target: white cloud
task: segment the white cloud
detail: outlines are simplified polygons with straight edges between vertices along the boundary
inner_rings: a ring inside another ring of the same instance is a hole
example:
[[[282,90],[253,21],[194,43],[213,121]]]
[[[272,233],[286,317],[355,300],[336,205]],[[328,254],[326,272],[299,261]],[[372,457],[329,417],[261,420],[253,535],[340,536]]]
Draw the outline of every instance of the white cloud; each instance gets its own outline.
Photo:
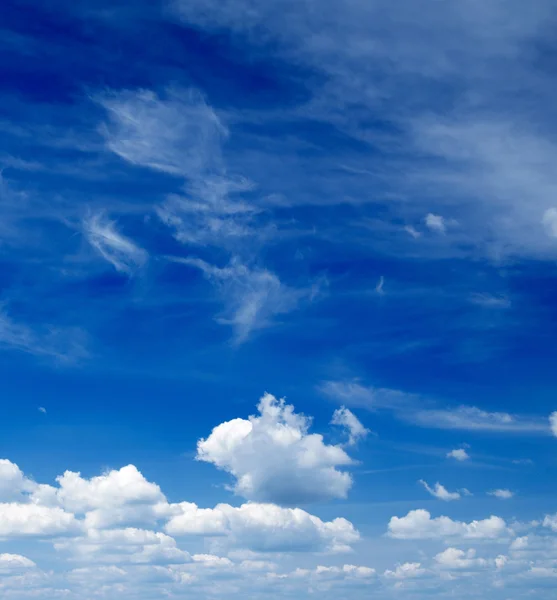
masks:
[[[228,132],[198,90],[167,90],[165,97],[161,98],[147,90],[115,92],[98,98],[99,103],[107,110],[108,121],[101,130],[106,140],[107,147],[123,159],[133,164],[189,178],[196,178],[207,172],[219,167],[221,161],[220,146]]]
[[[6,575],[20,572],[29,569],[36,568],[36,564],[27,557],[15,554],[3,553],[5,554],[0,554],[0,574]]]
[[[408,562],[396,566],[395,570],[386,570],[384,573],[384,577],[391,579],[403,580],[407,579],[411,579],[423,576],[426,572],[426,570],[422,568],[421,563],[417,562]]]
[[[450,492],[442,485],[438,481],[432,489],[425,481],[421,480],[418,482],[423,485],[426,490],[433,496],[438,499],[445,501],[450,501],[459,500],[461,497],[460,493],[456,492]]]
[[[234,329],[236,343],[243,343],[252,332],[270,326],[275,315],[287,313],[295,309],[302,298],[310,296],[311,290],[297,290],[284,285],[275,274],[265,269],[251,268],[234,259],[227,267],[217,267],[197,258],[172,258],[171,260],[194,267],[202,271],[205,277],[215,285],[221,294],[226,305],[225,311],[218,319],[222,324],[229,325]]]
[[[118,232],[115,222],[110,220],[102,213],[89,214],[83,221],[83,229],[86,238],[96,251],[118,271],[130,275],[145,265],[148,259],[148,253],[138,246],[128,238]]]
[[[466,551],[454,548],[448,548],[435,556],[435,560],[439,567],[444,569],[471,570],[487,566],[487,560],[480,558],[476,558],[476,552],[473,548]]]
[[[91,563],[106,563],[113,564],[118,563],[141,564],[177,564],[190,562],[191,558],[188,553],[178,548],[175,540],[164,533],[133,528],[102,530],[90,529],[86,530],[86,535],[55,543],[55,550],[67,552],[73,560]]]
[[[509,531],[504,520],[496,516],[492,516],[486,519],[478,521],[467,522],[454,521],[448,517],[443,516],[432,519],[429,512],[421,509],[411,511],[404,517],[392,517],[388,526],[388,533],[390,537],[401,539],[435,539],[442,538],[483,539],[498,539],[508,536]]]
[[[553,531],[557,533],[557,513],[553,515],[546,515],[543,521],[543,526],[549,528]]]
[[[41,407],[38,408],[38,411],[44,414],[48,413],[47,412],[46,408],[41,406]]]
[[[17,465],[6,459],[0,459],[0,501],[13,500],[20,499],[25,492],[31,492],[35,489],[36,484],[27,478]]]
[[[382,388],[376,388],[362,385],[356,380],[350,381],[324,381],[319,386],[319,391],[329,397],[349,406],[367,408],[368,410],[381,409],[395,409],[408,406],[418,398],[416,396],[397,390]]]
[[[549,420],[551,430],[554,436],[557,436],[557,410],[550,415]]]
[[[47,537],[72,533],[79,530],[80,525],[73,515],[57,507],[50,507],[12,502],[13,503],[0,503],[0,537],[25,537],[30,536]]]
[[[441,216],[430,213],[425,216],[425,223],[428,228],[433,231],[444,234],[446,231],[446,224],[445,219]]]
[[[214,535],[227,536],[229,543],[235,547],[244,548],[259,552],[304,551],[347,551],[353,543],[359,539],[359,535],[351,523],[341,518],[326,522],[300,509],[284,508],[271,504],[247,503],[237,508],[226,504],[219,504],[213,509],[204,509],[203,513],[194,505],[174,505],[175,514],[169,520],[165,528],[168,533],[175,536],[188,535]],[[178,508],[182,510],[181,514],[177,513]]]
[[[488,412],[476,407],[463,405],[453,409],[433,409],[419,410],[414,412],[400,413],[402,418],[422,427],[445,429],[481,431],[498,431],[510,433],[546,433],[548,429],[544,423],[536,419],[527,418],[500,412]]]
[[[453,458],[458,461],[460,462],[464,461],[469,460],[470,457],[466,450],[462,448],[458,448],[460,449],[454,449],[447,453],[447,458]]]
[[[369,434],[369,430],[365,428],[353,413],[345,407],[341,407],[334,412],[331,423],[346,428],[349,434],[349,445],[354,445],[361,439],[365,438]]]
[[[81,329],[77,327],[59,327],[49,324],[41,328],[35,328],[12,318],[0,304],[0,348],[8,348],[28,353],[40,357],[48,358],[61,363],[72,363],[89,356],[85,346],[86,337]]]
[[[506,499],[511,499],[515,494],[511,490],[505,489],[494,489],[496,490],[489,491],[488,494],[497,498],[505,500]]]
[[[380,276],[380,277],[375,289],[376,293],[380,295],[384,295],[384,288],[385,280],[384,276]]]
[[[345,498],[352,484],[351,475],[336,468],[352,464],[352,460],[341,447],[325,444],[321,435],[309,433],[310,419],[294,412],[294,407],[266,393],[258,405],[259,416],[252,416],[248,419],[235,419],[215,427],[209,437],[198,442],[197,459],[208,462],[230,473],[236,480],[234,492],[250,500],[290,505],[333,498]]]
[[[549,235],[553,237],[557,237],[557,209],[552,207],[552,208],[547,209],[543,215],[542,222],[546,229]]]

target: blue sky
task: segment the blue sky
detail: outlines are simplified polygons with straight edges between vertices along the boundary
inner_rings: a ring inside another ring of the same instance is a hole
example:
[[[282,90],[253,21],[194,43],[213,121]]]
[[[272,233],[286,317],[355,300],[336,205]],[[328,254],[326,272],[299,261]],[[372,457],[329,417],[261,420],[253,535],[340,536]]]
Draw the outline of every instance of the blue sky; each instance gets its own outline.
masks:
[[[494,600],[552,597],[557,575],[555,360],[557,245],[557,151],[555,8],[549,0],[440,1],[430,0],[287,0],[55,1],[4,0],[0,36],[0,288],[0,592],[6,599],[304,598],[483,598],[487,589]]]

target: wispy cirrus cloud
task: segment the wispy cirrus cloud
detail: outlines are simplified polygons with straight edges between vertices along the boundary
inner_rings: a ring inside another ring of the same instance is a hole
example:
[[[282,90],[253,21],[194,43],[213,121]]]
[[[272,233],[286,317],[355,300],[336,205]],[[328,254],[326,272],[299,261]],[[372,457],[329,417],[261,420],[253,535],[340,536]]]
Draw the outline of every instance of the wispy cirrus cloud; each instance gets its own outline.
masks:
[[[343,404],[361,407],[371,410],[391,410],[395,417],[410,424],[425,428],[470,431],[478,431],[523,434],[550,434],[550,429],[545,420],[527,415],[517,415],[504,412],[489,412],[474,406],[462,405],[451,407],[438,408],[433,400],[399,390],[386,389],[363,385],[356,381],[325,381],[318,386],[318,390],[325,395]],[[447,455],[464,461],[468,457],[465,451],[456,450]]]
[[[0,307],[0,348],[16,350],[47,359],[60,363],[74,363],[89,356],[87,348],[87,336],[81,328],[75,327],[47,326],[33,327],[23,322],[13,319],[4,307]]]
[[[222,323],[233,327],[235,343],[243,343],[253,332],[270,326],[277,315],[285,314],[295,309],[302,299],[311,298],[315,293],[315,288],[297,289],[288,287],[273,273],[263,268],[251,267],[234,259],[225,267],[218,267],[198,258],[187,258],[169,257],[174,262],[183,264],[200,270],[206,278],[215,285],[225,305],[225,311],[216,319]]]
[[[119,272],[131,275],[145,265],[148,259],[148,253],[137,245],[131,240],[118,231],[116,222],[109,219],[103,212],[90,214],[83,220],[83,231],[87,240],[95,250]]]

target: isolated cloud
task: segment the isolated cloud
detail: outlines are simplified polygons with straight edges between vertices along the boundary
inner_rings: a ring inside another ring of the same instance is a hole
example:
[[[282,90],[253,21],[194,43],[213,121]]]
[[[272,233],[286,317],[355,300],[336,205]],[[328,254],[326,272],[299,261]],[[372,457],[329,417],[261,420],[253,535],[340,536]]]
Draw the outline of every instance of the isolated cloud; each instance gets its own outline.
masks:
[[[432,519],[428,511],[421,509],[411,511],[404,517],[392,517],[388,526],[388,536],[398,539],[436,539],[451,538],[474,539],[499,539],[507,536],[509,532],[505,521],[499,517],[493,516],[483,520],[467,523],[453,520],[448,517],[443,516]]]
[[[469,455],[466,451],[465,449],[460,448],[458,449],[454,449],[447,453],[447,458],[453,458],[458,461],[460,462],[464,461],[469,460],[470,456]]]
[[[309,433],[311,419],[294,412],[294,407],[266,393],[258,405],[259,416],[252,416],[247,419],[235,419],[215,427],[209,437],[198,442],[197,459],[208,462],[230,473],[235,479],[234,491],[247,499],[262,502],[272,502],[283,505],[291,505],[334,498],[345,498],[352,484],[351,476],[337,468],[352,465],[352,460],[340,446],[326,445],[321,435]]]
[[[438,499],[446,501],[460,500],[461,496],[459,492],[450,492],[442,485],[438,481],[432,489],[425,481],[421,480],[418,482],[423,485],[426,490],[433,496]]]
[[[506,489],[494,489],[496,490],[489,491],[488,494],[497,498],[505,500],[506,499],[510,499],[514,497],[514,493],[510,490]]]
[[[83,229],[86,238],[96,251],[118,271],[130,275],[146,264],[148,257],[148,253],[119,232],[116,227],[116,222],[111,220],[103,213],[96,213],[87,215],[83,222]]]
[[[433,231],[444,234],[446,231],[446,226],[445,219],[441,216],[430,213],[425,216],[425,223],[428,228]]]
[[[346,428],[349,434],[349,438],[348,445],[354,445],[361,439],[365,438],[369,432],[351,411],[345,407],[342,407],[334,412],[331,423]]]
[[[549,420],[551,431],[555,437],[556,435],[557,437],[557,410],[550,415]]]

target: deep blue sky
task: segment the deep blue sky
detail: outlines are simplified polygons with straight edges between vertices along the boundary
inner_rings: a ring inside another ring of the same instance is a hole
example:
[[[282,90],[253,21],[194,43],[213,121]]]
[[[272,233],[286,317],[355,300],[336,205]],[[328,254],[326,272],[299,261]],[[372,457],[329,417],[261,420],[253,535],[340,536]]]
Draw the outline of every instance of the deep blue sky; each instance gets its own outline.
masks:
[[[303,598],[316,591],[334,597],[473,598],[492,585],[493,598],[551,597],[551,581],[556,581],[555,442],[549,418],[556,405],[557,150],[555,8],[549,0],[445,3],[432,0],[309,0],[43,1],[4,0],[0,25],[0,377],[3,401],[0,412],[0,586],[5,598],[76,597],[103,592],[103,598],[270,597]],[[272,510],[286,520],[294,505],[325,522],[342,516],[360,532],[359,542],[284,525],[293,537],[283,541],[277,524],[248,534],[244,520],[226,513],[226,534],[192,534],[178,518],[178,502]],[[114,540],[127,526],[176,538],[174,551]],[[81,472],[83,495],[58,478],[66,471]],[[233,422],[213,432],[206,458],[196,444],[220,424]],[[52,529],[56,509],[78,521]],[[235,435],[258,410],[241,449]],[[266,391],[287,404],[257,405]],[[16,522],[30,523],[32,506],[41,512],[34,531]],[[153,487],[157,483],[168,501],[163,515]],[[36,483],[53,485],[48,501],[36,491]],[[135,465],[136,479],[110,485]],[[99,523],[90,515],[100,507],[112,516]],[[432,521],[418,523],[419,509],[428,510]],[[86,549],[101,535],[98,553]],[[402,534],[392,517],[405,518]]]

